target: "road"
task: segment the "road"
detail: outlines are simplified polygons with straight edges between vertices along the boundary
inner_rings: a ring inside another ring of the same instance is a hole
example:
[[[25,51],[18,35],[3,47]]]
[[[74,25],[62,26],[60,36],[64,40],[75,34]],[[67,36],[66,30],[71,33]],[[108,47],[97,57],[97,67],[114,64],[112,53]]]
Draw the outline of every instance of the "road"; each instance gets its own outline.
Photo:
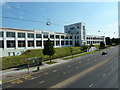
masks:
[[[7,83],[3,84],[3,88],[118,88],[118,47],[114,47],[106,50],[108,53],[108,54],[103,56],[98,52],[90,54],[83,56],[77,57],[70,61],[63,64],[44,69],[38,73],[26,76],[27,77],[22,77],[22,78],[11,81],[11,83]]]

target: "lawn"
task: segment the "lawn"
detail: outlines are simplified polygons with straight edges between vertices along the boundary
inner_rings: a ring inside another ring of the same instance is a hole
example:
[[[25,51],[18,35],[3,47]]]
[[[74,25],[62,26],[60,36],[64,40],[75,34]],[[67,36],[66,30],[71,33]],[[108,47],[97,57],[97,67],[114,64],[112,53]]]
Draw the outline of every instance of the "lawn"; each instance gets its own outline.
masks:
[[[45,61],[50,59],[49,56],[43,55],[42,53],[42,49],[35,49],[33,50],[28,50],[21,55],[17,56],[13,56],[5,57],[2,58],[2,69],[6,69],[14,67],[23,66],[21,65],[26,65],[27,64],[27,60],[28,58],[37,57],[42,57],[42,61]],[[81,47],[62,47],[58,48],[55,48],[55,53],[52,58],[52,59],[61,58],[62,57],[71,55],[71,48],[72,48],[72,52],[73,50],[72,54],[75,55],[73,54],[78,54],[84,52],[80,49],[83,49]]]

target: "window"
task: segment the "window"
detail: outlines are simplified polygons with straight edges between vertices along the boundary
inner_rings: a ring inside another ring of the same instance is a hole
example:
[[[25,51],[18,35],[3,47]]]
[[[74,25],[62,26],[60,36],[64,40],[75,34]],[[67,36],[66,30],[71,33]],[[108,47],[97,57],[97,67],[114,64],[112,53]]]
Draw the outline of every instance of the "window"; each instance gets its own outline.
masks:
[[[18,47],[25,47],[25,41],[18,41]]]
[[[79,26],[76,27],[79,28]]]
[[[54,35],[50,35],[50,38],[53,39],[54,39]]]
[[[77,36],[77,39],[79,39],[79,36]]]
[[[68,36],[66,36],[65,39],[68,39]]]
[[[18,33],[18,38],[25,38],[25,33]]]
[[[36,46],[42,46],[42,41],[36,41]]]
[[[61,41],[61,45],[64,45],[64,41]]]
[[[28,47],[34,47],[34,41],[28,41]]]
[[[61,39],[64,39],[64,36],[62,34]]]
[[[70,36],[70,40],[71,39],[74,37]]]
[[[68,41],[66,41],[66,45],[68,45]]]
[[[4,48],[4,44],[3,40],[0,40],[0,48]]]
[[[56,35],[56,39],[59,39],[59,35]]]
[[[56,46],[59,46],[60,45],[60,41],[56,41]]]
[[[76,29],[75,28],[75,27],[71,27],[70,30]]]
[[[72,43],[74,42],[70,41],[70,45],[74,44]]]
[[[83,26],[83,30],[85,30],[85,26]]]
[[[43,35],[44,38],[48,38],[48,35],[46,34]]]
[[[9,37],[15,37],[15,32],[6,32],[6,36]]]
[[[28,33],[28,38],[34,38],[34,34],[30,33]]]
[[[3,37],[3,32],[0,32],[0,37]]]
[[[7,40],[7,48],[14,48],[15,46],[15,40]]]
[[[42,35],[40,34],[36,34],[36,38],[42,38]]]

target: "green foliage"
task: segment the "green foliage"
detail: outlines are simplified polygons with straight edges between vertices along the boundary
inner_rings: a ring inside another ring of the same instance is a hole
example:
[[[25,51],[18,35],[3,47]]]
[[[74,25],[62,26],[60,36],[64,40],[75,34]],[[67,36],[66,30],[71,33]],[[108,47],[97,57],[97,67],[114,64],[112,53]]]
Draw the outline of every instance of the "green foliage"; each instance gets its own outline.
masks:
[[[44,46],[43,53],[43,55],[53,56],[55,52],[52,42],[51,43],[50,39],[48,39]]]
[[[84,45],[81,47],[84,49],[82,50],[86,52],[89,46],[88,45]]]
[[[101,41],[100,44],[100,48],[105,48],[105,45],[103,41]]]
[[[46,64],[53,64],[58,62],[53,61],[51,62],[46,62]]]
[[[111,41],[110,37],[106,37],[105,39],[106,43],[106,45],[112,45],[112,41]]]
[[[2,69],[7,69],[13,67],[22,66],[23,65],[27,65],[27,58],[38,57],[42,57],[42,60],[45,61],[50,60],[50,57],[46,55],[43,55],[43,50],[41,49],[33,49],[31,50],[26,50],[22,55],[16,56],[3,57],[2,60]],[[55,48],[55,53],[52,57],[52,59],[61,58],[62,57],[71,55],[70,49],[71,47],[62,47],[58,48]],[[72,51],[73,54],[78,54],[83,52],[81,49],[83,48],[79,47],[72,47]]]
[[[51,61],[51,56],[53,56],[55,52],[53,45],[49,38],[48,39],[46,43],[45,43],[43,51],[43,55],[47,55],[50,56],[50,63]]]

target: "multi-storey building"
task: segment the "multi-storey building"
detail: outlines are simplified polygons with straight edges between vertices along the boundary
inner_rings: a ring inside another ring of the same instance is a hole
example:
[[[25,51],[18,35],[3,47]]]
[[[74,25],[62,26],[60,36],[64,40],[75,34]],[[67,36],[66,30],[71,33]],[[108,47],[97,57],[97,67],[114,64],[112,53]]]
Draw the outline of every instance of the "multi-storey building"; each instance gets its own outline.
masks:
[[[65,33],[61,33],[49,31],[43,30],[45,31],[39,30],[25,30],[21,29],[5,28],[0,28],[0,57],[9,56],[19,55],[23,53],[25,51],[29,49],[43,49],[44,47],[45,42],[50,38],[51,42],[52,41],[55,48],[58,47],[68,47],[77,45],[81,46],[87,44],[98,44],[101,42],[99,41],[104,41],[104,36],[96,36],[86,35],[86,32],[85,23],[80,22],[80,23],[73,24],[71,25],[67,25],[63,28],[65,28]]]

